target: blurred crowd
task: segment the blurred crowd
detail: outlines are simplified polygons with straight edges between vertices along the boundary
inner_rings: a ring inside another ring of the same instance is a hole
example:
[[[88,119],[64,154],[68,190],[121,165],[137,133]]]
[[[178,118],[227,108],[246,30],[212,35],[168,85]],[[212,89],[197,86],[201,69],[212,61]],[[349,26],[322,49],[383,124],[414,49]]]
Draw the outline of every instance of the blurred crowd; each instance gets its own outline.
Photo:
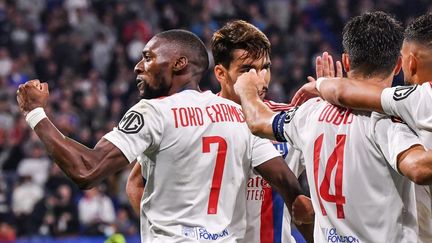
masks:
[[[45,236],[101,235],[119,231],[127,236],[139,233],[139,220],[131,211],[124,191],[128,170],[123,171],[111,177],[99,187],[88,191],[80,191],[47,156],[44,149],[19,112],[15,100],[16,87],[28,80],[37,78],[50,85],[50,101],[46,111],[49,117],[65,135],[73,138],[90,147],[115,126],[126,110],[139,99],[133,67],[141,57],[141,51],[146,43],[155,33],[172,28],[181,28],[193,31],[209,46],[213,32],[230,19],[245,19],[266,33],[272,45],[272,81],[268,98],[281,102],[288,102],[296,89],[305,82],[308,75],[314,75],[314,58],[326,50],[338,58],[342,52],[341,33],[344,23],[351,17],[367,11],[382,10],[391,13],[404,24],[419,15],[432,10],[432,3],[427,0],[234,0],[21,0],[0,0],[0,240],[12,240],[17,237],[38,235]],[[201,89],[219,92],[218,83],[210,72],[202,82]]]

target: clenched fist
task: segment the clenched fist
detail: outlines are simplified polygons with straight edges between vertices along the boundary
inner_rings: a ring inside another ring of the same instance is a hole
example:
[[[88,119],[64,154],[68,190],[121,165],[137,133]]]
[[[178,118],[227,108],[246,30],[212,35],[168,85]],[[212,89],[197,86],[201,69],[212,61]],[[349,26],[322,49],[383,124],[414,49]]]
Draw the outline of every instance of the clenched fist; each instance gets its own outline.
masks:
[[[31,80],[23,84],[19,85],[17,92],[17,99],[18,103],[21,113],[25,116],[29,112],[35,108],[40,107],[44,108],[45,107],[49,97],[48,84],[46,83],[42,83],[38,80]]]

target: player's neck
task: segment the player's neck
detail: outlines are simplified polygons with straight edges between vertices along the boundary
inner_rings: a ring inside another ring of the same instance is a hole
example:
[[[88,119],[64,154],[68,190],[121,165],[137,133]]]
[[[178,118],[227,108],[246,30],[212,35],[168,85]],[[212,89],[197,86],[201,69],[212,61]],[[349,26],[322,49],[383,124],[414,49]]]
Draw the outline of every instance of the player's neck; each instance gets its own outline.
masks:
[[[227,99],[228,99],[237,103],[238,104],[240,104],[240,102],[239,98],[232,95],[224,89],[223,90],[223,87],[219,93],[220,97]]]
[[[172,87],[171,90],[170,94],[172,94],[180,92],[184,90],[192,90],[201,91],[199,87],[197,82],[191,81],[190,82],[186,82]]]
[[[377,76],[365,75],[360,73],[356,73],[351,71],[347,73],[347,77],[351,79],[380,86],[385,88],[391,86],[393,78],[393,75],[389,75],[388,77]]]

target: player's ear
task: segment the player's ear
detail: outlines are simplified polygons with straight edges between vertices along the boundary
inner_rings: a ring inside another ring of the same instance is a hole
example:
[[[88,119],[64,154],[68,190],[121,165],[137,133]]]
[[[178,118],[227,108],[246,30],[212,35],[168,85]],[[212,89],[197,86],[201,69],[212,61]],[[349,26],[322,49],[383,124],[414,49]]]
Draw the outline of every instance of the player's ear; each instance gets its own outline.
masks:
[[[226,78],[226,69],[222,66],[224,65],[218,64],[214,66],[214,73],[216,78],[220,83],[225,82]]]
[[[346,73],[350,71],[350,63],[348,54],[344,53],[342,55],[342,65],[344,69],[344,70]]]
[[[398,75],[402,67],[402,58],[403,57],[399,56],[395,67],[393,71],[394,76]]]
[[[410,52],[408,59],[408,69],[410,73],[410,75],[411,77],[415,75],[416,75],[417,71],[418,62],[417,57],[413,54],[415,53]]]
[[[188,62],[188,61],[187,57],[183,56],[180,57],[176,60],[174,64],[173,69],[174,72],[178,72],[182,70],[187,66]]]

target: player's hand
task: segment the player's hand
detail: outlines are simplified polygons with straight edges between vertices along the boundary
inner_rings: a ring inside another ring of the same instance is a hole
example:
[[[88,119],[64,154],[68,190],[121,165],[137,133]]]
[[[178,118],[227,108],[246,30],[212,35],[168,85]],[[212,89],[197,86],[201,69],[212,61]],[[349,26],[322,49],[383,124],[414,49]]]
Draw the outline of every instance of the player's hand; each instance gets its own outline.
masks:
[[[23,115],[26,115],[30,111],[38,107],[45,107],[47,103],[49,97],[48,84],[46,83],[42,83],[38,80],[31,80],[23,84],[19,85],[17,92],[17,99],[20,110]]]
[[[339,77],[342,78],[343,74],[342,66],[340,61],[337,61],[335,66],[332,56],[325,52],[320,56],[316,57],[316,78],[324,77],[329,78]],[[311,98],[317,97],[321,96],[319,92],[316,88],[316,79],[311,76],[307,77],[308,82],[299,89],[291,100],[291,104],[298,106],[302,104]]]
[[[321,96],[319,92],[316,88],[316,81],[313,77],[309,76],[307,78],[309,82],[302,86],[295,94],[291,101],[291,104],[295,106],[299,106],[304,103],[311,98],[317,97]]]
[[[250,69],[249,71],[242,74],[238,77],[234,85],[234,90],[237,95],[241,96],[244,94],[250,94],[251,92],[256,93],[259,95],[266,92],[268,88],[266,83],[264,80],[265,74],[266,76],[267,70],[265,69],[261,70],[258,74],[255,69]]]
[[[311,201],[311,199],[303,195],[299,195],[295,200],[292,205],[292,217],[295,223],[298,224],[309,224],[314,222],[314,217],[315,215]]]
[[[343,77],[343,73],[342,66],[340,60],[335,63],[331,55],[328,54],[328,52],[323,52],[322,57],[318,56],[316,59],[316,66],[315,64],[316,70],[316,78],[324,77],[329,78],[339,77]]]

